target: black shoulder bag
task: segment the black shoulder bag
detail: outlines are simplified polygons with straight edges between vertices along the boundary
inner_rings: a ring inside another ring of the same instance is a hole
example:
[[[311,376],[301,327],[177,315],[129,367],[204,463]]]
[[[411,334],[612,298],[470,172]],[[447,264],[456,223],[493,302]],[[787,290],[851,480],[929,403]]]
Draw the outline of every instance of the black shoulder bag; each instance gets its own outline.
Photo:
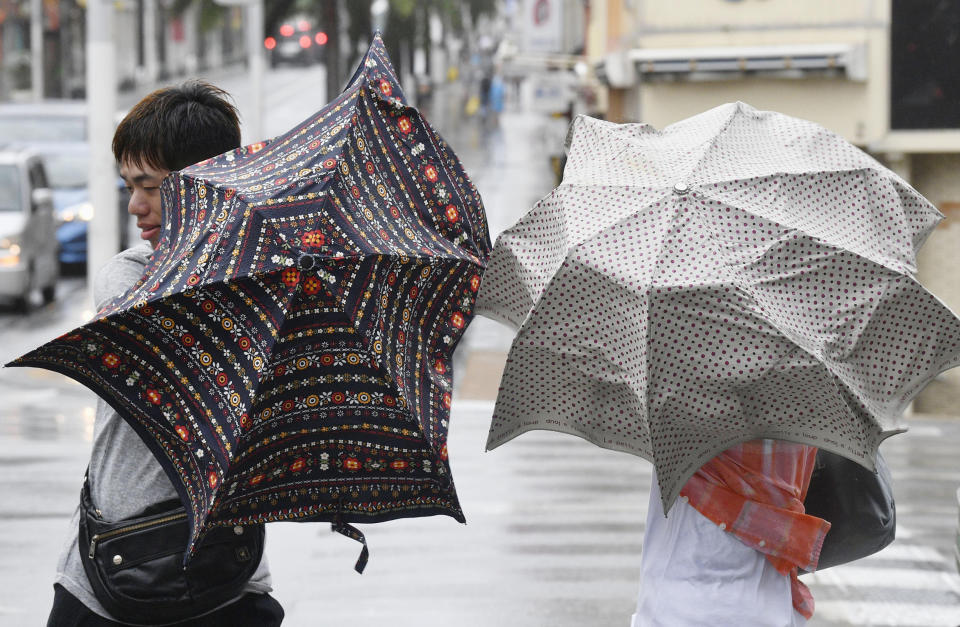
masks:
[[[79,549],[84,569],[99,602],[116,620],[140,623],[170,623],[200,615],[239,596],[261,561],[265,534],[263,525],[213,529],[205,536],[187,567],[182,566],[189,535],[186,511],[176,499],[150,508],[139,516],[116,522],[105,521],[91,500],[88,482],[85,478],[81,494],[81,512],[79,526]]]
[[[823,543],[817,570],[850,562],[880,551],[894,540],[896,528],[896,515],[890,471],[879,451],[876,457],[876,472],[872,472],[855,462],[839,455],[820,449],[817,454],[815,467],[804,503],[806,513],[826,520],[832,524]]]

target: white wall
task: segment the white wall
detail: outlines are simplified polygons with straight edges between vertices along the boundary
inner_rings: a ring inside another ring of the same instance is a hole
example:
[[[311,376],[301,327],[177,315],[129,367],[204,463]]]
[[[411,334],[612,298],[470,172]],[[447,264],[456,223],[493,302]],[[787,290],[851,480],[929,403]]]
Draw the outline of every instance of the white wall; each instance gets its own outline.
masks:
[[[639,87],[638,107],[632,117],[659,127],[725,102],[743,100],[758,108],[775,110],[818,122],[859,145],[880,141],[888,132],[889,0],[803,0],[744,0],[740,2],[724,2],[717,0],[687,0],[680,2],[665,0],[636,0],[637,27],[633,36],[633,46],[641,48],[683,48],[804,44],[853,44],[867,46],[867,80],[860,81],[843,78],[762,78],[733,75],[726,81],[689,81],[670,83],[648,82]]]

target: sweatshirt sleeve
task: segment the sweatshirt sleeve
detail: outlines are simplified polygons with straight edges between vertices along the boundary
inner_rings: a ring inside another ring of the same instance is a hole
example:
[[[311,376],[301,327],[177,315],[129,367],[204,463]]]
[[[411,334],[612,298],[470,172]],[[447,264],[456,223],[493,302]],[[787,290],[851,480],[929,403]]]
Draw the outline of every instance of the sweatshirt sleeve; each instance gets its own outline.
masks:
[[[141,278],[152,250],[146,243],[123,251],[112,258],[97,273],[94,280],[93,293],[94,303],[98,311],[111,301],[123,294]]]

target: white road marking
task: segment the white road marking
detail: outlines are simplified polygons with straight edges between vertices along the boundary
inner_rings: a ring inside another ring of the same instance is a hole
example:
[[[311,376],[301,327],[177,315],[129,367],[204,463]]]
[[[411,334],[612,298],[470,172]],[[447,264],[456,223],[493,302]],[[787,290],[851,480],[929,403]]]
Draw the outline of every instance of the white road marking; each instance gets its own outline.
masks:
[[[944,571],[937,571],[902,568],[881,568],[862,566],[852,564],[832,568],[812,574],[805,582],[846,588],[859,587],[863,588],[886,587],[895,587],[902,590],[916,590],[952,592],[960,596],[960,576]]]
[[[956,605],[845,601],[839,600],[817,601],[813,621],[826,620],[857,625],[908,627],[957,627],[960,623],[960,606]]]

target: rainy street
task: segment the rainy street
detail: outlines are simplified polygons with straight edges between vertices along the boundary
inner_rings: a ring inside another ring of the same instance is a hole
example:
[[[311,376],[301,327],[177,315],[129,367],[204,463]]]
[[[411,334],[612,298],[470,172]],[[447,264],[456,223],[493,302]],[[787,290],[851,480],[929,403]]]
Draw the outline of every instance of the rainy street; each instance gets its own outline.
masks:
[[[287,611],[284,625],[299,627],[349,624],[410,626],[627,627],[635,600],[652,465],[640,458],[600,449],[575,438],[547,432],[531,432],[489,453],[484,447],[500,373],[513,334],[500,324],[479,317],[471,325],[456,355],[454,399],[449,438],[450,458],[467,525],[442,516],[362,526],[370,547],[370,563],[362,577],[352,570],[359,546],[319,524],[275,523],[268,527],[267,555],[273,572],[275,595]],[[953,554],[958,515],[955,493],[960,486],[960,415],[912,415],[910,432],[893,437],[881,446],[893,473],[898,516],[897,540],[885,550],[861,561],[803,577],[818,603],[811,627],[868,625],[954,627],[960,623],[960,580]],[[54,568],[69,517],[75,507],[92,435],[94,398],[86,389],[59,375],[35,369],[0,369],[0,592],[0,626],[42,625],[50,606]],[[454,82],[436,92],[426,114],[455,150],[483,197],[494,237],[555,185],[548,157],[563,139],[553,122],[511,100],[498,123],[463,115],[464,85]],[[4,362],[85,321],[94,313],[83,278],[61,278],[55,301],[24,316],[0,305],[0,359]],[[268,136],[282,132],[326,103],[322,65],[303,70],[281,68],[267,72],[265,129]],[[234,94],[242,112],[250,90],[242,74],[225,71],[211,78]],[[120,103],[128,107],[137,99],[129,94]]]

